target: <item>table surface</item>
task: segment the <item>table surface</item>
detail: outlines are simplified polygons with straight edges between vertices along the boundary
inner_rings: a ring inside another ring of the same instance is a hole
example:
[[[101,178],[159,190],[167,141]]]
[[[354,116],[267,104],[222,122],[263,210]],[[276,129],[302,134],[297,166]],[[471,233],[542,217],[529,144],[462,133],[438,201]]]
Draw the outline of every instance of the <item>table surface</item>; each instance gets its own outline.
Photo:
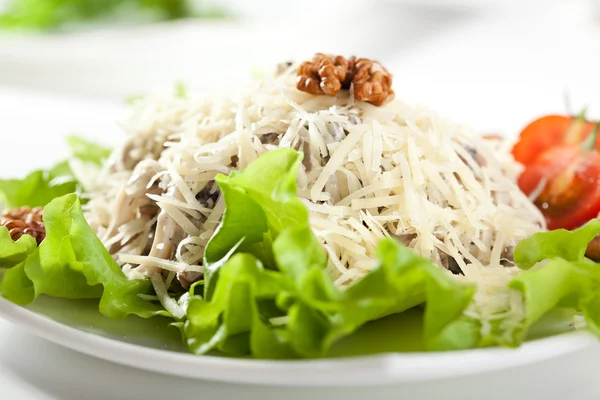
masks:
[[[545,8],[533,24],[527,15],[517,13],[500,16],[459,16],[461,24],[446,23],[439,31],[428,35],[414,45],[404,43],[401,51],[391,51],[382,44],[379,50],[395,73],[399,96],[414,101],[426,103],[459,121],[467,123],[480,130],[500,130],[513,133],[536,114],[564,111],[563,90],[569,91],[574,107],[590,105],[593,116],[593,100],[599,84],[594,81],[597,68],[595,61],[600,53],[600,21],[592,25],[590,9],[556,4]],[[359,398],[448,398],[499,399],[561,398],[594,399],[600,397],[600,386],[596,381],[600,344],[583,351],[544,362],[489,374],[433,382],[371,388],[291,388],[225,384],[184,379],[140,371],[91,358],[42,340],[0,319],[0,399],[153,399],[198,397],[222,399],[242,396],[246,399]],[[19,51],[0,40],[0,113],[3,123],[3,140],[9,140],[7,148],[20,149],[35,143],[37,149],[53,149],[52,157],[57,160],[62,154],[57,145],[56,136],[74,132],[109,140],[119,135],[114,120],[123,116],[120,87],[109,85],[110,74],[91,88],[106,90],[88,93],[80,89],[77,73],[69,77],[72,84],[68,93],[58,93],[52,85],[62,80],[35,76],[37,86],[28,85],[28,73],[44,67],[19,46]],[[19,151],[10,151],[0,156],[0,171],[15,174],[46,165],[54,160],[34,159],[23,165]],[[204,27],[199,37],[208,33]],[[25,45],[35,47],[34,40]],[[80,73],[79,79],[89,79]]]

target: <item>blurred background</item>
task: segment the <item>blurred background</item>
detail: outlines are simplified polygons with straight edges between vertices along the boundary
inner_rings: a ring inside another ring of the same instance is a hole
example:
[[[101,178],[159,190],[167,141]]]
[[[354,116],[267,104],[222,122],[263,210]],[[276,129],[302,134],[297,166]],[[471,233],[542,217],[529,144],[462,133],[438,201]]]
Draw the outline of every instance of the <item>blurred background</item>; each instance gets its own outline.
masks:
[[[106,117],[93,125],[111,124],[108,110],[121,109],[126,98],[154,90],[171,90],[175,82],[183,82],[196,92],[238,87],[253,76],[269,71],[278,61],[301,60],[319,51],[377,58],[392,72],[397,95],[408,101],[427,104],[453,119],[467,123],[480,130],[512,133],[537,114],[566,111],[564,99],[567,92],[574,108],[592,104],[598,88],[596,60],[600,54],[600,0],[588,0],[253,0],[0,0],[0,117],[13,118],[35,104],[39,112],[49,113],[60,104],[83,108],[76,115],[87,112],[97,117],[102,106]],[[95,112],[84,105],[97,107]]]

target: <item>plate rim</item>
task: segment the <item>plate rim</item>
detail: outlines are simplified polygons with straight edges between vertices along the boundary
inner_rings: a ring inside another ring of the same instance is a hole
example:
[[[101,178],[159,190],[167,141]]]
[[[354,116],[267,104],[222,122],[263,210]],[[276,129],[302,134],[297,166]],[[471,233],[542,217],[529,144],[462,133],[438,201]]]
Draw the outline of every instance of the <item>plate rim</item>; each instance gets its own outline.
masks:
[[[196,355],[152,348],[104,337],[66,325],[0,297],[0,317],[37,336],[59,345],[83,354],[106,361],[148,371],[187,378],[234,383],[286,386],[358,386],[418,382],[485,373],[538,362],[581,350],[598,341],[591,333],[585,330],[570,332],[530,341],[515,349],[501,348],[492,348],[445,352],[384,353],[374,355],[308,360],[262,360]]]

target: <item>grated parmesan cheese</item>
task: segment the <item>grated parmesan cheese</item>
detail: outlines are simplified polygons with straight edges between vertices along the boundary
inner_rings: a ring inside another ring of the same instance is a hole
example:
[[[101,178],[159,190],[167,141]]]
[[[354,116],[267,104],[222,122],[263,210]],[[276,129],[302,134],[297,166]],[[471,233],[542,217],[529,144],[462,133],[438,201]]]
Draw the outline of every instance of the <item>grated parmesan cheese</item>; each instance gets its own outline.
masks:
[[[520,169],[502,145],[476,137],[468,128],[453,123],[424,107],[410,105],[396,99],[382,107],[356,101],[350,93],[343,91],[336,97],[308,95],[295,89],[293,69],[288,73],[257,83],[236,97],[217,96],[185,99],[155,95],[145,99],[125,126],[128,137],[111,156],[108,165],[92,182],[85,182],[92,197],[86,207],[86,217],[106,246],[132,277],[151,276],[160,300],[171,313],[181,313],[181,306],[167,294],[174,273],[200,272],[204,248],[216,229],[224,211],[224,204],[214,180],[216,175],[245,167],[263,153],[282,147],[291,147],[305,153],[298,179],[298,192],[307,205],[314,231],[329,256],[328,271],[336,284],[345,287],[356,281],[377,264],[374,260],[377,241],[386,236],[395,237],[418,253],[449,269],[451,259],[463,273],[455,278],[478,283],[477,300],[468,312],[479,315],[519,308],[512,293],[500,290],[515,273],[506,255],[518,241],[546,227],[541,214],[515,184]],[[169,286],[156,272],[161,270],[170,271]]]

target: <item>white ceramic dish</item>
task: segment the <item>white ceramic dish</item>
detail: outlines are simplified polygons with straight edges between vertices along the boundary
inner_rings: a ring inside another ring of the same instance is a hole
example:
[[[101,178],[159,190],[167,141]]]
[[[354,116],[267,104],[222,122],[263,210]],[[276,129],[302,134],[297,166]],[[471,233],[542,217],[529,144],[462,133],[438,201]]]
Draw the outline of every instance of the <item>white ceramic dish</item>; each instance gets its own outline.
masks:
[[[96,311],[94,302],[68,301],[41,297],[28,310],[0,298],[0,316],[37,335],[60,345],[91,356],[117,363],[151,371],[184,377],[240,383],[279,385],[337,386],[364,385],[426,381],[483,373],[537,362],[580,350],[593,343],[596,339],[586,331],[565,333],[528,342],[517,349],[493,348],[456,352],[434,353],[417,352],[409,353],[386,353],[367,356],[340,357],[320,360],[276,361],[228,358],[216,356],[197,356],[185,353],[183,347],[178,341],[177,332],[153,320],[130,319],[126,321],[113,321],[103,317]],[[391,333],[394,322],[388,320],[364,329],[350,341],[343,344],[334,353],[352,353],[347,350],[357,343],[373,342],[373,335],[379,338],[379,342],[386,342],[385,335]],[[400,322],[405,324],[418,317],[417,313],[408,313]],[[409,333],[397,338],[400,342],[413,336]],[[549,328],[563,330],[565,326]]]

